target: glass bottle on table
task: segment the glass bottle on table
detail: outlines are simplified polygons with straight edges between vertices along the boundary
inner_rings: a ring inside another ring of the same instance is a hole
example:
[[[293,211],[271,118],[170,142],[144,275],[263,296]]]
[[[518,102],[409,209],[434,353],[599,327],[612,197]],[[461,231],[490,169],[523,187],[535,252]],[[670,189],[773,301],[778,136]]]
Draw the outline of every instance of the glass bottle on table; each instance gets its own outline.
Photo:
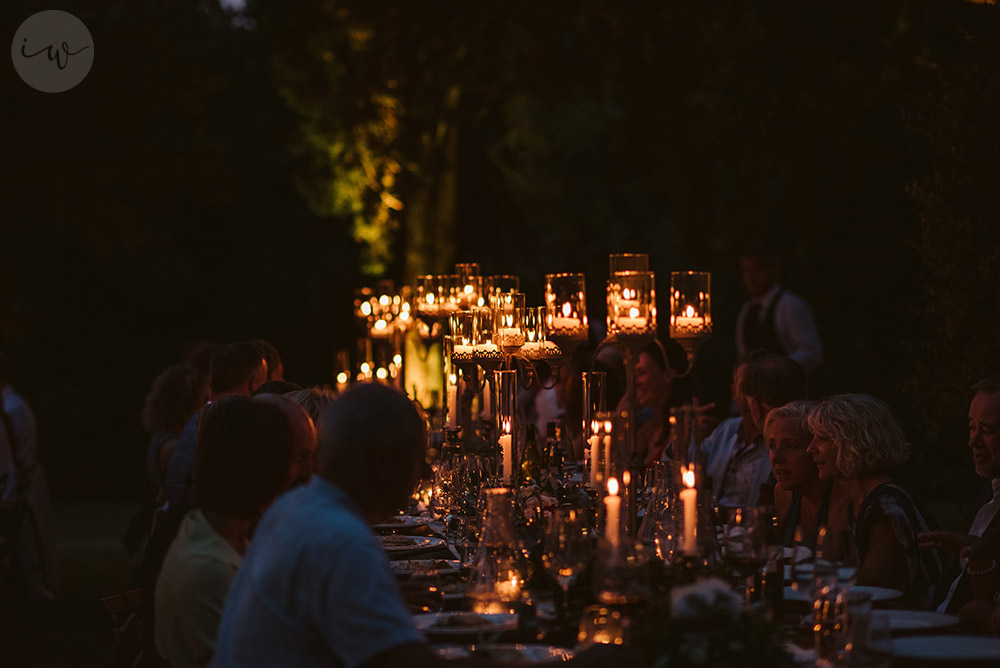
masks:
[[[484,489],[482,495],[485,504],[480,539],[472,564],[466,593],[473,602],[473,610],[481,614],[509,612],[514,611],[520,603],[526,574],[526,566],[523,553],[517,543],[514,528],[514,495],[511,489],[502,487]]]
[[[546,443],[545,464],[549,471],[557,480],[561,478],[563,472],[564,460],[563,445],[564,429],[560,420],[552,420],[547,423],[547,434]]]
[[[520,465],[521,481],[521,485],[534,484],[538,484],[540,480],[542,465],[540,456],[537,445],[536,429],[534,424],[528,424],[525,446]]]
[[[783,612],[784,568],[782,537],[773,499],[774,494],[772,485],[765,483],[760,486],[758,502],[759,539],[767,561],[764,567],[759,573],[755,584],[757,604],[763,608],[766,616],[773,620],[780,619]]]

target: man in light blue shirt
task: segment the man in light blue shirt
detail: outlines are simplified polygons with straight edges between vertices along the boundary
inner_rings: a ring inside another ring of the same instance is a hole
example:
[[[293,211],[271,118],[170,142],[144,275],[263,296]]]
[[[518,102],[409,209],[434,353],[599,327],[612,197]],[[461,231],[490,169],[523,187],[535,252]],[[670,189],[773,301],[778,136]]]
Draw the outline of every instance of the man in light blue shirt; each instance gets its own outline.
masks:
[[[475,659],[447,661],[435,654],[418,631],[400,594],[386,555],[369,525],[404,507],[420,477],[425,455],[426,435],[423,420],[411,401],[399,392],[379,384],[356,385],[334,402],[322,422],[317,473],[308,484],[286,493],[265,513],[232,586],[222,616],[212,667],[216,668],[301,666],[305,667],[386,668],[435,666],[492,665]],[[577,666],[623,666],[621,648],[602,647],[577,658]]]

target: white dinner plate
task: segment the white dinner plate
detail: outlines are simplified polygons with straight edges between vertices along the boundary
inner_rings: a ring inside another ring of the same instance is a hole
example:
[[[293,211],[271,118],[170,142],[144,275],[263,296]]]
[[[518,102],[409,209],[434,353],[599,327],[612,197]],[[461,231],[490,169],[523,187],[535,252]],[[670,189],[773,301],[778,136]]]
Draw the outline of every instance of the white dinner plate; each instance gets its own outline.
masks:
[[[902,597],[903,593],[898,590],[878,587],[866,586],[858,586],[856,585],[851,588],[854,591],[870,593],[873,601],[884,601],[896,599]],[[802,589],[796,590],[789,586],[785,586],[783,594],[784,600],[788,601],[807,602],[807,592]]]
[[[914,636],[893,639],[893,656],[901,658],[923,660],[958,661],[978,661],[989,662],[995,665],[1000,661],[1000,637],[946,635],[940,636]]]
[[[958,624],[960,620],[957,616],[930,611],[914,610],[872,610],[873,617],[883,617],[887,619],[891,630],[896,631],[905,631],[935,629],[947,628]]]
[[[389,518],[377,524],[372,525],[374,529],[380,531],[391,530],[410,529],[425,526],[429,524],[431,520],[425,517],[420,517],[399,515]]]
[[[414,560],[397,560],[390,563],[391,570],[398,575],[452,575],[460,573],[460,560],[438,559],[416,559]]]
[[[383,547],[387,552],[392,553],[404,552],[433,547],[443,546],[445,543],[444,539],[436,538],[394,534],[379,537]]]
[[[418,629],[428,637],[437,636],[476,635],[502,632],[516,629],[518,624],[518,615],[510,613],[494,614],[482,614],[466,611],[456,611],[414,615],[413,620]]]
[[[568,661],[574,657],[574,652],[570,648],[539,644],[482,644],[465,646],[459,645],[447,645],[434,648],[439,655],[448,659],[468,658],[473,656],[506,665],[528,665],[558,661]]]

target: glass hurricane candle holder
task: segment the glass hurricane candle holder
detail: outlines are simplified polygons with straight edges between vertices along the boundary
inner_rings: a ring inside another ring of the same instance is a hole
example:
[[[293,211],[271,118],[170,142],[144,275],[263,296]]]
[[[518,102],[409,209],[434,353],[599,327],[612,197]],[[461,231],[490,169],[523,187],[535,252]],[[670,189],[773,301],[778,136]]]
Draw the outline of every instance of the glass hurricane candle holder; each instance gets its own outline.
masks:
[[[705,338],[711,335],[712,329],[710,294],[710,272],[687,271],[685,272],[672,272],[671,277],[670,306],[670,337],[676,339],[691,337]]]
[[[711,276],[709,272],[684,271],[671,273],[670,304],[670,337],[680,343],[687,353],[689,373],[698,349],[712,334],[712,327],[710,281]]]
[[[485,305],[495,308],[498,297],[504,294],[512,292],[518,292],[520,289],[520,280],[518,276],[512,275],[495,275],[488,277],[488,282],[484,282],[484,288],[487,283],[489,288],[486,295]]]
[[[588,321],[586,305],[585,277],[583,273],[546,274],[545,297],[546,323],[551,337],[564,337],[568,339],[585,340],[588,334]]]
[[[623,271],[637,271],[642,272],[649,271],[649,258],[648,254],[642,253],[622,253],[609,255],[609,275],[613,276],[615,273]]]
[[[475,342],[474,313],[470,310],[452,312],[449,320],[453,344],[451,357],[455,363],[472,362]]]
[[[525,308],[523,327],[526,341],[520,352],[528,359],[546,360],[551,362],[561,357],[562,353],[559,346],[554,342],[549,340],[546,322],[546,311],[544,306]]]
[[[506,354],[512,354],[521,348],[525,342],[524,322],[525,302],[524,294],[517,292],[509,292],[497,296],[494,311],[495,338],[501,350]]]
[[[622,271],[614,274],[608,283],[607,293],[608,323],[609,334],[618,338],[643,338],[655,335],[657,323],[654,277],[654,272]]]
[[[457,278],[456,289],[456,298],[459,308],[466,309],[478,305],[482,291],[482,278],[480,274],[480,268],[478,263],[459,263],[454,266]]]

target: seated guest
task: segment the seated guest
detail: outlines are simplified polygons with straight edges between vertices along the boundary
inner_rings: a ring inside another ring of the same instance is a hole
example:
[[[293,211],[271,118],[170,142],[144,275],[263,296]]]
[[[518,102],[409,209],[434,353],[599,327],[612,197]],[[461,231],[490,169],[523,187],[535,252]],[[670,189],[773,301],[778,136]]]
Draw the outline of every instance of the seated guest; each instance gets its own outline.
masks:
[[[773,408],[804,397],[806,390],[805,372],[800,365],[784,355],[754,351],[738,358],[733,374],[732,392],[741,416],[725,420],[703,441],[700,454],[703,458],[705,475],[711,478],[713,494],[721,507],[743,507],[757,505],[761,486],[770,484],[771,466],[762,433],[763,423],[768,412]]]
[[[196,369],[185,364],[173,364],[157,376],[146,399],[141,418],[143,428],[151,435],[147,450],[146,473],[152,487],[158,491],[162,488],[167,467],[178,439],[186,423],[204,404],[208,395],[207,377],[202,377]]]
[[[234,395],[221,399],[205,409],[200,425],[193,494],[193,508],[184,518],[164,558],[155,586],[155,640],[158,653],[174,668],[206,666],[213,655],[216,631],[226,597],[247,546],[251,529],[267,505],[290,484],[292,454],[296,446],[296,434],[288,414],[273,402]]]
[[[798,542],[814,551],[819,527],[824,525],[838,529],[847,528],[846,498],[834,479],[820,480],[815,462],[806,451],[812,439],[807,423],[807,416],[817,402],[801,399],[773,409],[768,413],[764,423],[764,435],[776,484],[774,491],[774,503],[777,516],[784,529],[784,546],[789,547]],[[802,533],[797,542],[796,532]]]
[[[292,382],[283,380],[269,380],[264,383],[253,392],[250,396],[257,396],[263,394],[270,394],[281,395],[302,390],[302,386]]]
[[[289,488],[306,483],[312,476],[316,469],[317,447],[317,432],[313,420],[306,410],[287,396],[274,394],[263,394],[256,397],[261,400],[278,406],[286,414],[292,426],[294,438],[294,446],[291,458],[290,481]]]
[[[225,344],[215,350],[211,361],[208,402],[212,402],[223,396],[231,394],[250,395],[266,381],[267,365],[259,348],[251,342],[242,341]],[[194,459],[197,446],[197,425],[199,414],[195,414],[187,421],[176,444],[168,465],[164,483],[165,494],[168,501],[176,502],[189,496],[193,480]]]
[[[922,546],[942,548],[950,553],[936,594],[935,607],[939,612],[958,613],[973,599],[971,571],[976,570],[963,552],[975,543],[978,547],[975,553],[981,556],[987,551],[991,557],[985,564],[1000,563],[1000,468],[1000,376],[993,376],[977,383],[970,388],[975,392],[969,408],[969,446],[976,474],[986,480],[979,494],[978,509],[967,533],[949,532],[933,532],[919,536]]]
[[[311,387],[291,392],[284,393],[284,396],[303,408],[312,420],[317,432],[321,432],[321,420],[337,397],[334,392],[318,387]]]
[[[265,513],[232,587],[220,625],[213,666],[344,666],[348,668],[397,668],[401,666],[485,665],[476,661],[452,663],[438,657],[425,642],[402,599],[386,554],[369,525],[405,507],[419,478],[425,455],[427,437],[424,422],[411,400],[387,386],[367,383],[353,386],[335,401],[324,418],[320,441],[318,473],[308,483],[285,494]],[[577,665],[614,665],[609,659],[620,655],[604,647],[600,651],[581,654]]]
[[[670,410],[692,402],[695,396],[694,382],[691,378],[678,376],[687,369],[686,355],[680,345],[669,339],[663,348],[668,352],[665,360],[663,350],[654,342],[650,344],[640,353],[636,367],[636,397],[640,410],[640,420],[644,412],[647,418],[642,423],[636,437],[637,451],[647,466],[663,458],[671,437],[670,422]],[[715,407],[713,403],[699,408],[704,413]]]
[[[848,514],[854,518],[853,534],[858,567],[857,584],[902,590],[904,604],[928,607],[941,569],[941,560],[936,550],[921,551],[916,536],[934,526],[934,519],[918,500],[890,476],[889,471],[907,460],[910,448],[901,429],[884,403],[870,396],[861,394],[844,394],[824,399],[811,410],[808,417],[808,427],[814,436],[807,450],[816,463],[820,480],[838,479],[850,503]]]
[[[262,339],[254,339],[249,341],[258,348],[267,365],[267,370],[266,381],[284,381],[284,369],[282,359],[278,351],[273,344],[266,340]]]

